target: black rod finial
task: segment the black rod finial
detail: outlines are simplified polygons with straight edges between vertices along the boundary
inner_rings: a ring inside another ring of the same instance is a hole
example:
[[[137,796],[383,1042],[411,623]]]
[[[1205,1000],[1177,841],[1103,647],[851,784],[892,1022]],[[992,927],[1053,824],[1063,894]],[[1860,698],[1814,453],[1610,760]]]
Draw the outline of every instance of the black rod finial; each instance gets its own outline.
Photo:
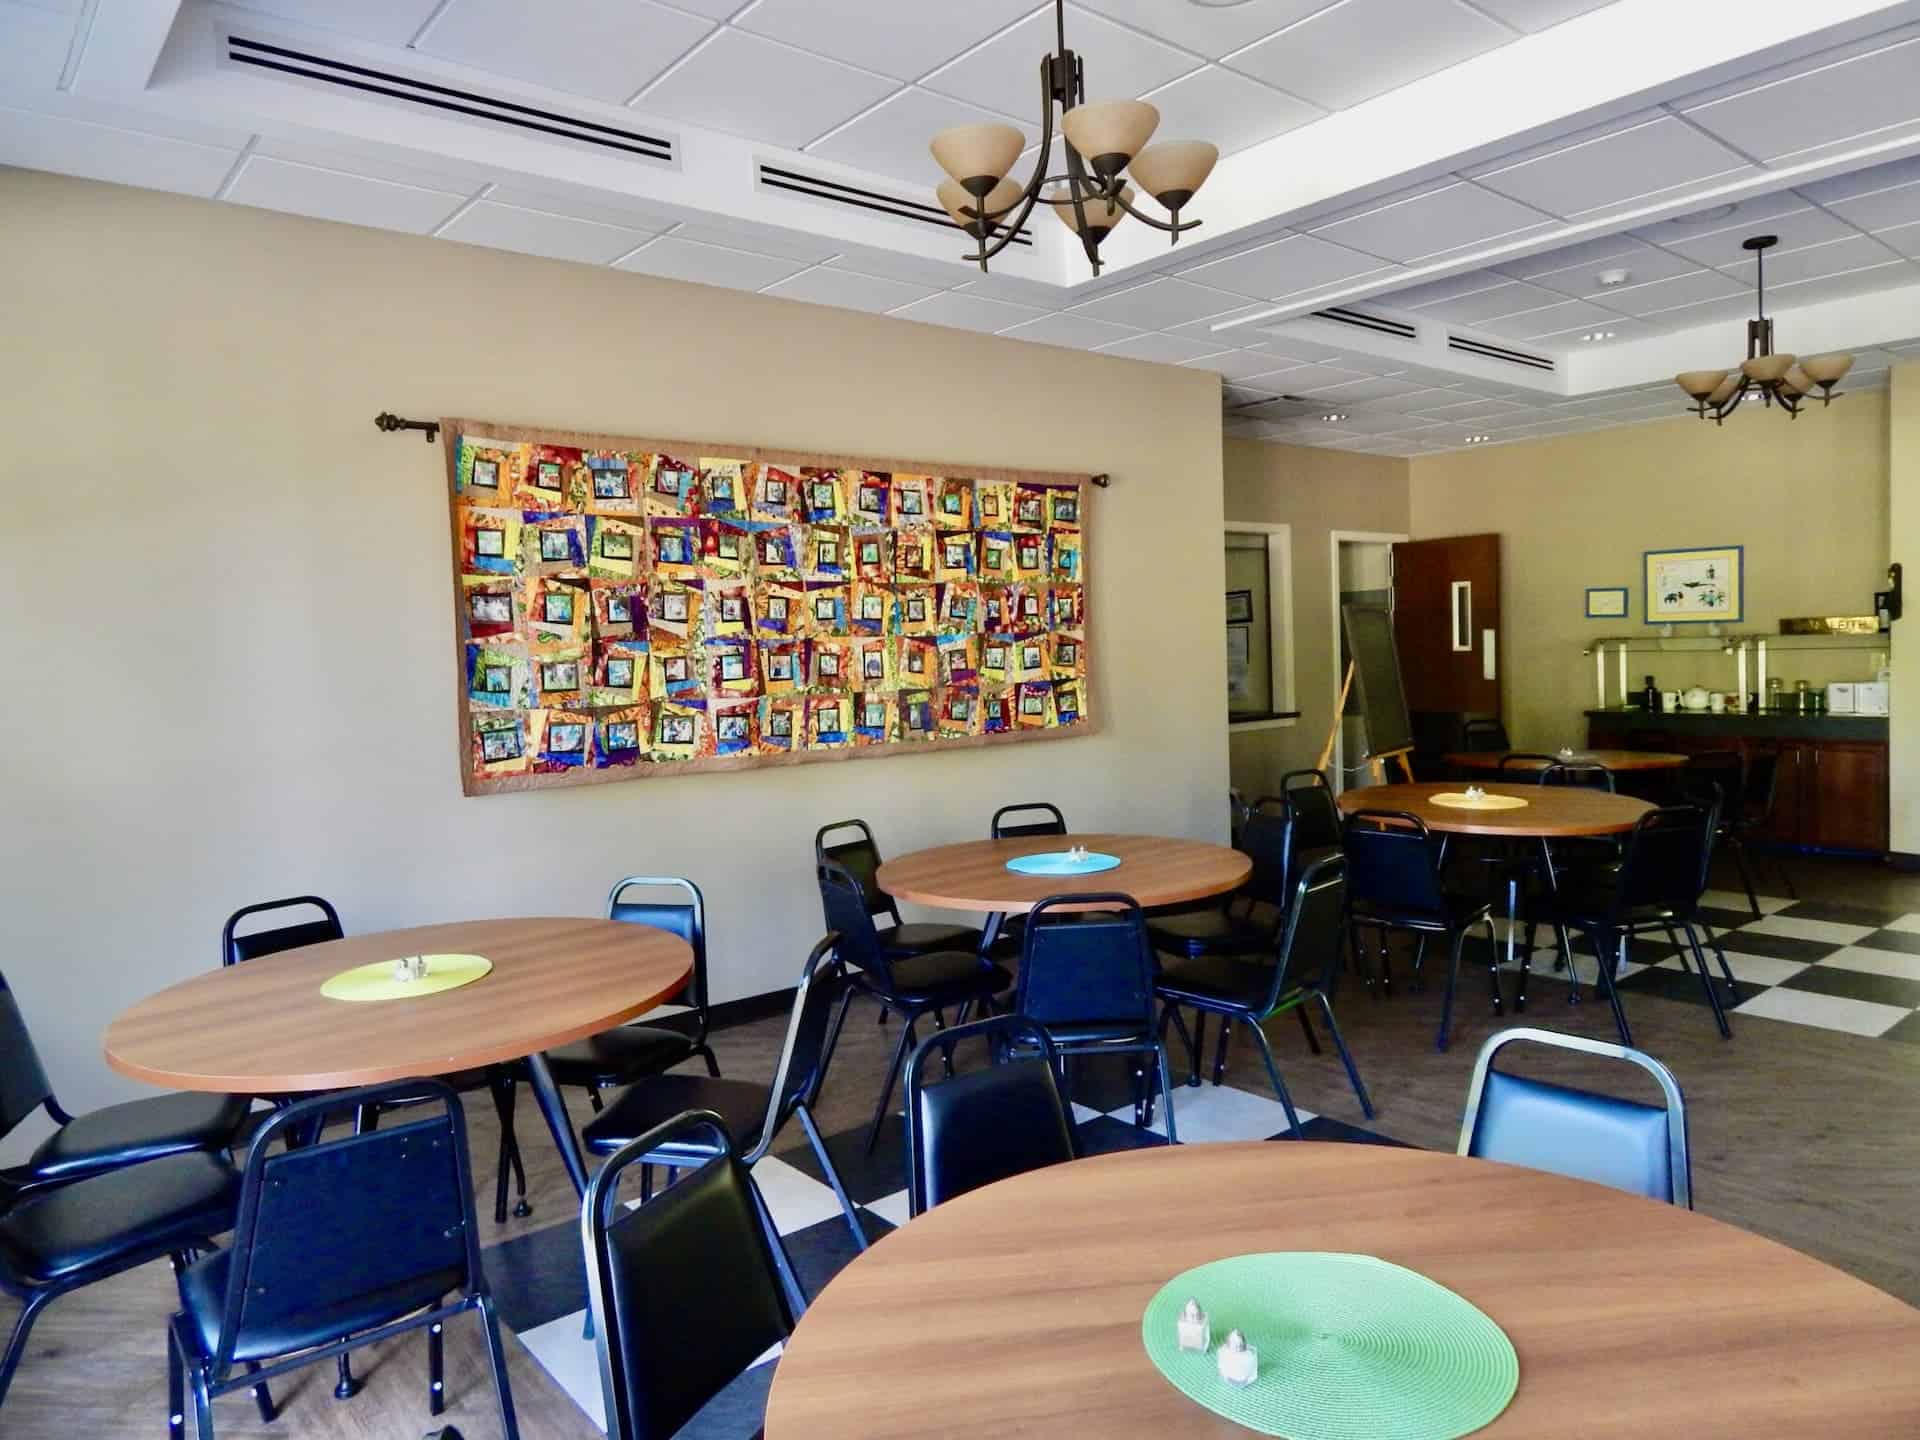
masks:
[[[421,431],[426,442],[432,444],[438,437],[440,427],[439,422],[411,420],[400,417],[391,412],[383,412],[376,416],[374,422],[377,428],[386,433],[414,430]]]
[[[1103,472],[1094,474],[1089,477],[1092,484],[1099,488],[1109,488],[1111,484],[1111,475]]]

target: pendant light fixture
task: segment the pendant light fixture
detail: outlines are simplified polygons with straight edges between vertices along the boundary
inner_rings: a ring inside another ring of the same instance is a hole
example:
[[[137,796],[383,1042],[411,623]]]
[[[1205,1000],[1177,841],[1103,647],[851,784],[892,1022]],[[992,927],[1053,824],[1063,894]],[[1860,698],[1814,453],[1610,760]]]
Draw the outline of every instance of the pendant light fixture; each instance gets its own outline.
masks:
[[[1738,370],[1690,371],[1675,376],[1676,383],[1694,401],[1693,414],[1719,423],[1749,397],[1758,394],[1767,405],[1777,404],[1794,419],[1817,387],[1823,406],[1836,397],[1833,388],[1853,366],[1852,355],[1836,353],[1804,358],[1774,352],[1773,322],[1764,311],[1764,253],[1778,243],[1777,235],[1758,235],[1745,240],[1742,247],[1754,254],[1756,269],[1757,314],[1748,324],[1748,356]]]
[[[1082,58],[1066,47],[1063,0],[1055,0],[1057,50],[1041,61],[1042,132],[1035,172],[1024,185],[1006,177],[1026,145],[1024,134],[1014,125],[992,122],[956,126],[936,134],[929,148],[949,177],[935,189],[941,204],[957,225],[976,241],[976,251],[966,256],[986,272],[989,260],[1008,245],[1037,203],[1045,203],[1079,239],[1096,276],[1101,272],[1100,246],[1112,229],[1128,215],[1177,239],[1200,223],[1179,218],[1218,160],[1217,147],[1197,140],[1147,144],[1160,120],[1158,109],[1141,100],[1086,101]],[[1066,169],[1062,174],[1046,175],[1058,107]],[[1161,221],[1135,208],[1136,184],[1169,212],[1170,220]]]

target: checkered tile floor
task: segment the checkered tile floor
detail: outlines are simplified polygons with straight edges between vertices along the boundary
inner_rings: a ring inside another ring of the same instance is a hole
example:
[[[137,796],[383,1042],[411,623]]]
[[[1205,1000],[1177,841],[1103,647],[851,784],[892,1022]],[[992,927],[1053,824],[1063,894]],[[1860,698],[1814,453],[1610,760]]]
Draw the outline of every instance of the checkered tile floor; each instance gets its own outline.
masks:
[[[1732,1012],[1736,1028],[1740,1016],[1754,1016],[1920,1045],[1920,914],[1760,896],[1761,919],[1755,919],[1744,894],[1709,890],[1701,913],[1721,942],[1736,980],[1739,1002]],[[1633,996],[1649,994],[1705,1007],[1707,1000],[1696,974],[1664,936],[1648,935],[1634,942],[1619,985],[1631,1019]],[[1596,978],[1591,946],[1576,938],[1576,969],[1586,987]],[[1552,978],[1557,953],[1549,944],[1533,952],[1534,974]],[[1709,966],[1718,979],[1718,965],[1709,951]],[[1504,944],[1505,922],[1495,921]],[[1551,942],[1550,931],[1536,935]]]

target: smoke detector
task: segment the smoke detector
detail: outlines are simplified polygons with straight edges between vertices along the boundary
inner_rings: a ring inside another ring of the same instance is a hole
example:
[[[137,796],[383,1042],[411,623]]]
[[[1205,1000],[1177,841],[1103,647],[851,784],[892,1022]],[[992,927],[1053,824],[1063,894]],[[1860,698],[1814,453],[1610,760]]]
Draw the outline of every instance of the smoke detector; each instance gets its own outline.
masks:
[[[1603,288],[1617,288],[1626,285],[1630,278],[1630,271],[1625,268],[1612,268],[1599,272],[1596,277],[1597,283]]]

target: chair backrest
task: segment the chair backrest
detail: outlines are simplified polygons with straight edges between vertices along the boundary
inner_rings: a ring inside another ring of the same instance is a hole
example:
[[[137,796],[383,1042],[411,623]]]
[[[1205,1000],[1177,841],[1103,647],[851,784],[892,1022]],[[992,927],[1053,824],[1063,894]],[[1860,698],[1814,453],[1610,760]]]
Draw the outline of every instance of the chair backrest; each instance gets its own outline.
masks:
[[[789,1336],[805,1303],[761,1195],[717,1114],[689,1111],[637,1138],[610,1157],[590,1182],[582,1207],[582,1235],[609,1440],[668,1440],[716,1394],[765,1352]],[[619,1198],[622,1174],[658,1148],[694,1137],[718,1154],[645,1203],[630,1210]]]
[[[1554,785],[1600,789],[1611,793],[1615,791],[1614,773],[1598,761],[1556,760],[1540,772],[1539,781],[1542,785]]]
[[[703,894],[690,879],[672,876],[627,876],[616,882],[608,892],[607,919],[644,925],[676,935],[688,943],[693,953],[693,968],[684,994],[698,1015],[701,1039],[705,1039],[709,1007],[706,931]],[[671,901],[626,899],[626,892],[633,889],[678,891],[680,897]]]
[[[817,877],[828,930],[837,935],[837,956],[842,965],[861,972],[888,994],[892,994],[892,976],[863,888],[854,873],[838,862],[827,860],[817,865]]]
[[[1264,810],[1250,814],[1243,828],[1237,847],[1252,863],[1251,873],[1239,893],[1283,913],[1290,897],[1289,879],[1295,864],[1296,847],[1294,841],[1297,822],[1291,807],[1283,807],[1278,815]],[[1275,938],[1278,934],[1279,919],[1278,915],[1273,920]]]
[[[1659,808],[1643,815],[1627,838],[1616,895],[1623,908],[1650,905],[1672,906],[1688,914],[1705,889],[1717,816],[1711,806],[1684,804]]]
[[[36,1109],[53,1102],[52,1088],[15,997],[7,983],[4,974],[0,974],[0,1137],[8,1134]]]
[[[745,1158],[748,1165],[757,1162],[772,1146],[780,1128],[799,1105],[815,1105],[825,1078],[826,1044],[833,1012],[847,982],[835,959],[840,937],[831,931],[818,941],[803,965],[770,1090],[767,1115],[754,1151]]]
[[[1718,801],[1723,822],[1737,817],[1745,808],[1745,759],[1739,750],[1715,750],[1690,754],[1680,776],[1680,795],[1701,804]]]
[[[1511,745],[1503,724],[1497,717],[1470,717],[1464,721],[1461,734],[1461,747],[1464,751],[1476,753],[1496,753],[1510,751]]]
[[[817,830],[814,839],[815,866],[831,861],[839,864],[855,877],[862,889],[870,915],[886,914],[896,925],[900,919],[896,901],[878,885],[878,872],[883,860],[870,827],[864,820],[858,818],[829,823]],[[829,844],[827,837],[839,831],[850,832],[848,837]]]
[[[1154,995],[1156,963],[1139,904],[1124,893],[1099,893],[1049,896],[1033,906],[1027,916],[1015,1008],[1021,1015],[1043,1027],[1095,1024],[1132,1025],[1147,1037],[1155,1030]]]
[[[1780,756],[1779,751],[1754,751],[1748,753],[1746,779],[1742,797],[1742,808],[1738,811],[1728,808],[1729,817],[1748,824],[1763,825],[1771,818],[1775,805]]]
[[[1300,874],[1284,928],[1264,1010],[1270,1014],[1285,995],[1298,988],[1330,990],[1345,953],[1346,931],[1347,859],[1343,853],[1325,851]]]
[[[1686,1110],[1680,1089],[1669,1068],[1651,1056],[1627,1046],[1523,1026],[1495,1033],[1482,1047],[1474,1070],[1457,1153],[1550,1171],[1692,1208]],[[1665,1105],[1655,1106],[1495,1071],[1491,1066],[1496,1053],[1513,1042],[1527,1042],[1629,1062],[1650,1073],[1663,1091]]]
[[[1067,825],[1062,812],[1053,804],[1046,802],[1028,802],[1001,807],[994,812],[990,824],[990,836],[995,839],[1068,834]],[[1031,817],[1024,819],[1008,819],[1017,816]]]
[[[452,1295],[484,1292],[464,1115],[456,1093],[440,1080],[412,1079],[314,1097],[275,1112],[256,1132],[245,1162],[223,1314],[214,1358],[218,1379],[230,1370],[237,1345],[284,1332],[320,1312],[375,1310],[358,1328],[370,1328]],[[318,1131],[324,1119],[365,1107],[421,1102],[439,1103],[441,1112],[360,1134],[339,1131],[296,1149],[282,1150],[277,1143],[289,1132]]]
[[[1674,738],[1671,732],[1659,729],[1635,729],[1628,732],[1622,748],[1637,751],[1670,752],[1674,749]]]
[[[1435,850],[1425,823],[1409,812],[1361,809],[1348,816],[1345,834],[1346,884],[1353,899],[1379,909],[1442,916],[1447,910]]]
[[[330,902],[319,896],[306,895],[248,905],[233,913],[224,924],[221,939],[221,962],[227,966],[305,946],[343,938],[344,933],[337,912]],[[239,923],[249,916],[302,907],[318,908],[322,916],[253,931],[245,935],[235,934]]]
[[[1343,841],[1343,825],[1334,793],[1326,775],[1319,770],[1305,769],[1288,772],[1282,776],[1280,795],[1293,822],[1290,859],[1293,879],[1297,880],[1301,856],[1329,847],[1338,848]]]
[[[1247,817],[1251,812],[1251,808],[1238,789],[1230,787],[1228,791],[1230,839],[1234,846],[1238,845],[1242,827]]]
[[[1014,1015],[993,1017],[935,1034],[918,1046],[906,1064],[906,1113],[909,1207],[911,1215],[994,1181],[1075,1158],[1072,1122],[1055,1080],[1057,1054],[1045,1031],[1031,1019]],[[923,1071],[936,1053],[950,1055],[957,1046],[977,1037],[988,1041],[995,1062],[982,1070],[963,1071],[930,1086],[923,1082]],[[1028,1058],[1009,1053],[1014,1044],[1036,1054]]]
[[[1503,754],[1498,764],[1498,773],[1501,780],[1507,783],[1537,783],[1547,770],[1557,763],[1557,757],[1540,753],[1514,751]]]

